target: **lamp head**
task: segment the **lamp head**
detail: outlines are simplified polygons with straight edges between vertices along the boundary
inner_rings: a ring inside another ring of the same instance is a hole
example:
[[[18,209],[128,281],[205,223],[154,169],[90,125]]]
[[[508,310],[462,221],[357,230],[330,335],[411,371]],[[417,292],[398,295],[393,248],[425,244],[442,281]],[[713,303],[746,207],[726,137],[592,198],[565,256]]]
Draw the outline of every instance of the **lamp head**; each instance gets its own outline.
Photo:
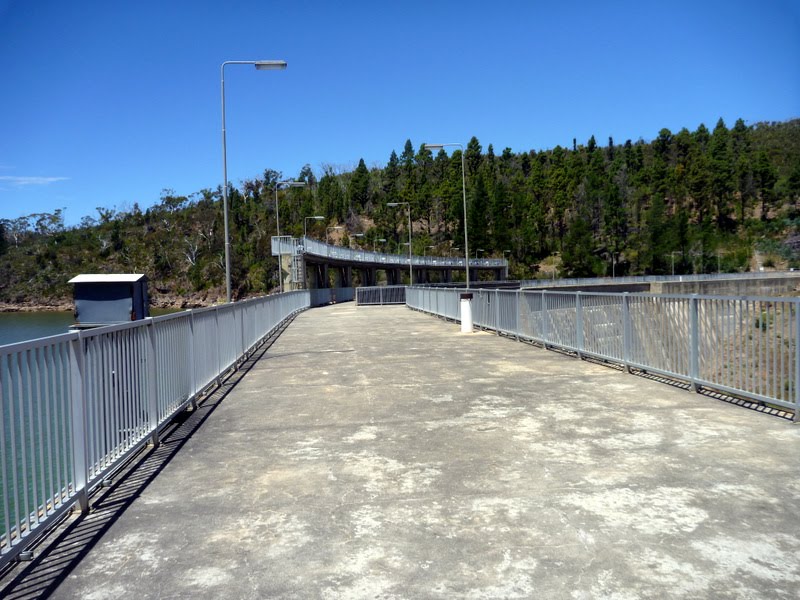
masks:
[[[422,146],[426,149],[431,150],[439,150],[443,149],[444,145],[442,144],[425,144]]]
[[[255,60],[254,65],[257,70],[281,70],[287,68],[287,62],[282,60],[261,60],[256,62]]]

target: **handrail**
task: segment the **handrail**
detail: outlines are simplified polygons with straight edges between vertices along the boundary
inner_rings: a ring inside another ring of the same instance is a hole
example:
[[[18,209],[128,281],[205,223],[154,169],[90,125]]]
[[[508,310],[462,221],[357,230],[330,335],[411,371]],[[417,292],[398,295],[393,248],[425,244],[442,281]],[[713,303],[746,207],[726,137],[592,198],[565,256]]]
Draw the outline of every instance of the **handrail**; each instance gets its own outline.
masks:
[[[487,330],[574,353],[580,358],[587,356],[622,365],[627,371],[638,369],[686,382],[695,390],[705,388],[793,411],[796,422],[800,417],[800,298],[679,294],[619,293],[483,289],[474,289],[471,310],[475,325]],[[407,306],[460,322],[459,295],[465,290],[414,286],[406,290]]]
[[[409,255],[388,254],[363,250],[358,250],[331,245],[306,237],[295,240],[289,236],[272,237],[272,253],[274,257],[280,254],[292,254],[296,248],[298,252],[315,256],[344,261],[401,267],[409,264]],[[421,256],[412,256],[411,260],[413,267],[464,268],[464,258],[456,257]],[[481,258],[470,258],[469,262],[470,268],[507,268],[509,262],[505,259]]]
[[[0,346],[0,449],[0,486],[4,490],[0,511],[0,568],[14,558],[77,502],[87,511],[90,491],[150,440],[157,445],[160,432],[172,418],[247,357],[286,320],[311,304],[309,291],[296,291],[233,303]]]
[[[754,279],[771,279],[791,277],[800,278],[800,271],[754,271],[752,272],[701,274],[628,276],[614,277],[579,278],[549,279],[523,280],[519,282],[520,289],[530,289],[559,286],[598,285],[608,285],[665,282],[692,282],[713,280]]]

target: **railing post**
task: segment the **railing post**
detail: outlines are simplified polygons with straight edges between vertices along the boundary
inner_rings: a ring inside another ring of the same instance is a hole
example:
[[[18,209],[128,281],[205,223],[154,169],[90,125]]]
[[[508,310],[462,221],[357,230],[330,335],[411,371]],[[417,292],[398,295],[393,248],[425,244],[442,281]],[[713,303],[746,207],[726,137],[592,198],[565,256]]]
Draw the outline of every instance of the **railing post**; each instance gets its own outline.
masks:
[[[699,377],[699,343],[698,320],[698,313],[699,311],[697,294],[693,294],[690,300],[690,376],[691,382],[690,387],[691,391],[698,392],[698,386],[697,381]]]
[[[158,400],[157,395],[158,391],[157,380],[158,375],[157,371],[156,356],[156,339],[154,323],[151,316],[149,317],[147,326],[148,336],[147,360],[148,400],[149,423],[151,431],[151,438],[154,449],[158,447],[160,442],[158,432],[159,417],[158,412]]]
[[[632,324],[630,319],[629,292],[624,292],[622,297],[623,319],[623,361],[626,373],[631,373],[630,361],[631,363],[631,336]]]
[[[547,308],[546,303],[546,293],[543,289],[541,292],[541,331],[543,347],[547,350],[547,340],[549,332]]]
[[[217,305],[214,310],[215,320],[214,319],[215,326],[214,337],[212,338],[218,342],[213,344],[217,367],[217,374],[215,378],[217,385],[221,385],[221,375],[222,371],[221,366],[221,353],[219,345],[220,336],[219,319],[219,308]]]
[[[89,510],[89,501],[87,487],[88,478],[86,420],[86,401],[84,379],[84,363],[83,340],[79,331],[77,337],[70,342],[69,349],[72,415],[71,427],[72,437],[73,468],[74,470],[73,489],[76,495],[82,513],[86,514]]]
[[[239,312],[238,308],[234,305],[230,305],[229,309],[232,313],[234,324],[234,331],[240,335],[242,334],[241,323],[241,319],[238,318]],[[237,358],[235,355],[233,362],[233,370],[234,372],[238,371],[239,367],[240,360],[242,355],[241,342],[240,344],[240,354]],[[236,340],[234,338],[233,344],[235,345]]]
[[[795,403],[793,419],[793,423],[800,423],[800,299],[795,299],[794,303],[795,321],[795,344],[794,387]]]
[[[576,335],[577,357],[578,359],[582,359],[582,353],[584,349],[584,335],[583,320],[582,299],[581,292],[577,290],[575,303],[576,309]]]
[[[495,330],[497,335],[500,335],[500,319],[499,296],[499,289],[495,289]]]
[[[517,289],[515,293],[515,315],[514,330],[516,342],[520,340],[520,323],[521,301],[521,290]]]
[[[197,396],[198,392],[197,379],[194,348],[195,347],[194,324],[194,311],[189,311],[189,330],[188,351],[188,355],[190,366],[190,374],[191,380],[190,384],[191,394],[191,403],[193,411],[197,409]]]

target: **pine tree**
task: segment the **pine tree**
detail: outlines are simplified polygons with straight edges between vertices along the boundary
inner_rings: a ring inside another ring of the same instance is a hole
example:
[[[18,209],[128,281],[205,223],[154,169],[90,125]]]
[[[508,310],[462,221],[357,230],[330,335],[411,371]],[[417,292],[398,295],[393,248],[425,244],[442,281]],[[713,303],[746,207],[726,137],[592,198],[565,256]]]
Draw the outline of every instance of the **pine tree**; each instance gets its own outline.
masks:
[[[350,183],[349,189],[350,197],[350,209],[359,213],[363,212],[369,200],[369,172],[362,157],[359,162],[357,167],[353,173]]]
[[[489,201],[484,179],[482,174],[479,170],[473,180],[473,184],[471,188],[468,192],[468,203],[469,235],[470,245],[473,249],[482,248],[487,251],[490,249],[489,238],[487,228],[487,211]]]
[[[399,161],[396,153],[393,149],[388,162],[383,172],[383,190],[387,202],[393,202],[397,201],[398,193],[398,184],[400,176]]]
[[[0,221],[0,257],[7,252],[8,248],[8,241],[6,237],[6,232],[5,225]]]
[[[482,148],[477,138],[473,136],[468,143],[465,152],[465,159],[468,177],[475,175],[479,170],[482,160]]]
[[[733,190],[733,180],[734,168],[731,160],[729,131],[721,117],[716,125],[710,141],[709,151],[711,174],[711,191],[715,204],[716,220],[719,227],[730,228],[729,209],[730,196]]]
[[[761,220],[767,220],[769,208],[772,203],[774,187],[777,181],[777,172],[770,160],[766,150],[762,149],[758,153],[755,160],[754,171],[754,176],[756,183],[756,188],[759,194],[761,201]]]
[[[567,235],[564,239],[562,254],[562,264],[568,277],[589,277],[596,276],[599,269],[598,261],[591,251],[594,245],[590,227],[588,222],[582,215],[577,215],[570,221]]]

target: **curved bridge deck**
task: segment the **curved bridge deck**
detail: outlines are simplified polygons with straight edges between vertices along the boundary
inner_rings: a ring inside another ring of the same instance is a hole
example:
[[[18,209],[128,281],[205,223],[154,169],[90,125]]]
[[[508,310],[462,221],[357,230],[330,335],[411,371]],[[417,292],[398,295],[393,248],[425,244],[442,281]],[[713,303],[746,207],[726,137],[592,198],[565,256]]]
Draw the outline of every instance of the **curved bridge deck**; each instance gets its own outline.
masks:
[[[485,333],[461,335],[457,326],[401,307],[365,308],[348,304],[307,311],[299,316],[228,393],[210,398],[189,420],[197,419],[190,437],[181,426],[151,456],[114,484],[88,517],[62,534],[65,550],[47,551],[5,592],[10,598],[48,588],[61,598],[475,598],[797,597],[800,593],[800,428],[787,421]]]

